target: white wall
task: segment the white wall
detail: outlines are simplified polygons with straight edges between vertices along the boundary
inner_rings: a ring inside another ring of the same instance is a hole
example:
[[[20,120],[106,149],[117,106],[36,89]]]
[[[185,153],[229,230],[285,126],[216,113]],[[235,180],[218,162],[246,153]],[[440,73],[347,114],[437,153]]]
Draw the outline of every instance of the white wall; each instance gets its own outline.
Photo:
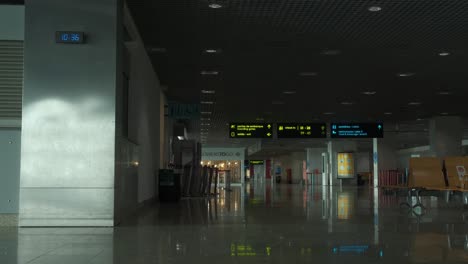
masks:
[[[138,203],[153,198],[156,194],[156,176],[160,168],[161,142],[161,126],[164,126],[164,122],[161,122],[161,88],[159,80],[154,70],[150,60],[145,50],[144,45],[131,18],[128,11],[125,14],[125,25],[134,41],[126,44],[129,51],[130,58],[129,99],[129,138],[139,145],[139,150],[140,162],[138,172]]]
[[[18,5],[0,5],[0,40],[24,40],[24,29],[25,25],[24,20],[25,20],[24,11],[24,6]]]
[[[287,155],[276,157],[273,162],[273,175],[278,164],[281,168],[282,183],[287,183],[287,169],[292,169],[292,183],[300,183],[303,177],[303,172],[302,168],[303,166],[303,162],[307,160],[307,155],[305,151],[303,152],[294,152]]]

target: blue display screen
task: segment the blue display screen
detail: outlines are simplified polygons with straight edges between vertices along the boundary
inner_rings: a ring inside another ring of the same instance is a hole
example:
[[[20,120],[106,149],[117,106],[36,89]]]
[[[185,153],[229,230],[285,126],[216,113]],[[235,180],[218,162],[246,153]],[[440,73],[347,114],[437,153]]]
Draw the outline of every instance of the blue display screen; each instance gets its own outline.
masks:
[[[56,33],[56,42],[59,43],[63,43],[80,44],[84,43],[84,33],[82,32],[65,32],[61,31]]]
[[[331,138],[383,138],[383,123],[332,123],[330,131]]]

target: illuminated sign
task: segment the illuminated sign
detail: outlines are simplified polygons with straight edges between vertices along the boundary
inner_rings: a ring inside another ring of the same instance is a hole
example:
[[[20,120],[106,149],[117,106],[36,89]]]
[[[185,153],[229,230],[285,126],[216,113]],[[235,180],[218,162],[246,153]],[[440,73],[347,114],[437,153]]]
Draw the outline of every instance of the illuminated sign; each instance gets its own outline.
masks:
[[[331,138],[383,138],[383,123],[331,123]]]
[[[264,160],[249,160],[248,163],[250,165],[264,165]]]
[[[230,138],[273,138],[273,125],[270,123],[231,123],[229,133]]]
[[[62,31],[58,31],[60,32],[56,32],[56,43],[73,44],[83,44],[84,42],[84,33],[82,32],[74,32]]]
[[[338,165],[337,175],[339,179],[348,178],[354,178],[354,158],[353,153],[337,153],[337,167]]]
[[[319,124],[315,123],[277,123],[277,132],[278,138],[327,138],[326,131],[326,124],[324,123]]]

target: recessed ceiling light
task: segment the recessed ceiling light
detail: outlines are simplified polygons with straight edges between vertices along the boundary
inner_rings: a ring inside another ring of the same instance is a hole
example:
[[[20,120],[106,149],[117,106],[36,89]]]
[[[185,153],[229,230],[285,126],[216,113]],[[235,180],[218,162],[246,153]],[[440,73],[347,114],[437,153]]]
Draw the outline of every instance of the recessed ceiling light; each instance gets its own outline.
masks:
[[[366,92],[362,92],[362,94],[367,95],[374,95],[378,92],[374,91],[364,91]]]
[[[212,112],[206,111],[201,111],[203,112],[199,112],[204,115],[208,115],[212,114]]]
[[[204,104],[210,104],[210,105],[215,103],[212,101],[202,101],[199,103]]]
[[[414,75],[415,75],[415,73],[409,72],[404,72],[402,73],[398,73],[397,76],[400,77],[410,77]]]
[[[379,6],[372,6],[367,9],[372,12],[377,12],[382,10],[383,9]]]
[[[201,123],[202,126],[210,126],[210,123]]]
[[[298,92],[291,90],[285,90],[287,91],[283,91],[283,94],[290,95],[295,94]]]
[[[202,118],[200,120],[205,121],[209,121],[212,119],[208,118]]]
[[[338,55],[342,52],[339,50],[325,50],[320,53],[323,55]]]
[[[272,104],[275,105],[284,105],[285,103],[281,101],[272,101]]]
[[[390,112],[385,112],[384,115],[392,115],[394,113]]]
[[[448,56],[451,54],[448,52],[440,52],[439,55],[440,56],[444,57],[442,56]]]
[[[217,9],[222,8],[222,5],[221,4],[213,3],[208,5],[210,6],[209,7],[213,9]]]
[[[206,94],[214,94],[217,92],[214,90],[201,90],[201,93]]]
[[[423,104],[420,102],[409,102],[408,105],[413,106],[417,106]]]
[[[451,95],[454,93],[450,91],[439,91],[438,94],[441,95]]]
[[[300,72],[299,75],[305,77],[311,77],[316,76],[319,74],[316,72]]]
[[[221,50],[219,49],[206,49],[205,52],[206,53],[214,54],[217,53],[221,53]]]
[[[217,71],[201,71],[201,75],[217,75],[220,73]]]
[[[343,105],[354,105],[354,102],[346,101],[340,103]]]
[[[322,114],[327,115],[333,115],[336,113],[332,112],[325,112]]]
[[[151,53],[166,53],[167,51],[167,49],[162,47],[150,47],[152,48],[148,48],[148,51]]]
[[[448,115],[450,113],[446,112],[443,112],[439,114],[443,115]]]

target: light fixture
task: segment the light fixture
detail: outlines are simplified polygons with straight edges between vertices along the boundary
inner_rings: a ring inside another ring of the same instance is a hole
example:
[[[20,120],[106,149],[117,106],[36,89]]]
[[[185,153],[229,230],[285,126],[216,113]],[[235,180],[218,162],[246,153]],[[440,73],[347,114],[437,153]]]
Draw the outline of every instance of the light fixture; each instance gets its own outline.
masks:
[[[451,54],[448,52],[439,52],[439,56],[445,57],[443,56],[448,56]]]
[[[177,136],[178,140],[182,140],[180,141],[184,140],[184,137],[183,136]]]
[[[343,105],[354,105],[354,102],[346,101],[340,103]]]
[[[383,9],[379,6],[372,6],[367,9],[372,12],[377,12],[382,10]]]
[[[413,106],[417,106],[423,104],[420,102],[415,101],[413,102],[409,102],[408,105]]]
[[[202,126],[210,126],[210,123],[201,123]]]
[[[425,119],[421,118],[418,118],[415,120],[419,121],[423,121]]]
[[[222,8],[222,5],[217,3],[213,3],[209,4],[209,7],[213,9],[217,9]]]
[[[397,76],[400,77],[410,77],[414,75],[415,75],[415,73],[409,72],[401,72],[403,73],[398,73]]]
[[[152,48],[148,48],[148,51],[151,53],[166,53],[167,51],[167,49],[162,47],[150,47]]]
[[[339,50],[335,50],[331,49],[333,50],[325,50],[320,53],[323,55],[327,55],[331,56],[334,55],[338,55],[342,52]]]
[[[212,119],[208,118],[200,118],[200,120],[205,121],[209,121]]]
[[[336,113],[332,112],[325,112],[322,114],[327,115],[333,115]]]
[[[221,53],[221,50],[219,49],[207,49],[206,48],[205,53],[213,54],[217,53]]]
[[[210,104],[210,105],[215,103],[212,101],[202,101],[199,103],[204,104]]]
[[[204,165],[204,162],[202,161],[199,163],[202,165]]]
[[[366,92],[362,92],[362,94],[367,95],[374,95],[378,92],[374,91],[364,91]]]
[[[213,113],[209,111],[201,111],[203,112],[199,112],[203,115],[210,115]]]
[[[264,121],[264,118],[256,118],[256,121]]]
[[[272,104],[275,105],[284,105],[285,103],[281,101],[272,101]]]
[[[390,112],[385,112],[384,115],[392,115],[394,113]]]
[[[300,72],[299,75],[303,77],[311,77],[316,76],[319,74],[316,72]]]
[[[283,94],[290,95],[295,94],[298,92],[291,90],[285,90],[287,91],[283,91]]]
[[[442,113],[439,114],[441,115],[448,115],[450,113],[446,112],[442,112]]]
[[[454,93],[450,91],[439,91],[438,94],[441,95],[451,95]]]
[[[214,90],[201,90],[201,93],[204,94],[214,94],[217,92]]]
[[[201,71],[200,74],[203,75],[217,75],[220,73],[217,71]]]

